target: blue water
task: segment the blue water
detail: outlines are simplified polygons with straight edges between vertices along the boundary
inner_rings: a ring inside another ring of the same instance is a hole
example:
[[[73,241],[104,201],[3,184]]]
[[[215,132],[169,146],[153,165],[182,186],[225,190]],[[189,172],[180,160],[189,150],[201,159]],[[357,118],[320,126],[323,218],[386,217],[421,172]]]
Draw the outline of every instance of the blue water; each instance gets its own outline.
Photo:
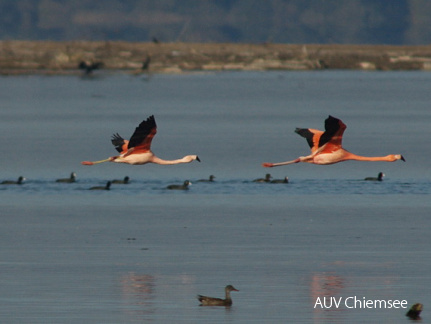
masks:
[[[10,323],[221,323],[374,323],[378,322],[405,323],[407,309],[314,308],[317,297],[406,300],[409,307],[416,302],[424,303],[423,320],[430,318],[426,310],[431,301],[427,287],[431,282],[430,240],[431,182],[430,164],[431,112],[429,108],[431,75],[425,72],[255,72],[171,75],[154,75],[151,79],[126,75],[101,74],[92,80],[73,77],[0,77],[0,127],[2,146],[0,180],[15,180],[22,175],[27,179],[22,186],[0,185],[1,214],[0,241],[0,310],[3,321]],[[260,163],[290,160],[309,153],[307,142],[293,132],[296,127],[323,128],[324,119],[330,114],[341,119],[347,126],[343,140],[344,147],[357,154],[371,156],[403,154],[407,162],[346,162],[328,166],[298,164],[269,169],[262,168]],[[198,154],[202,162],[170,166],[151,165],[133,166],[108,163],[91,166],[79,165],[82,160],[100,160],[116,154],[109,137],[117,132],[128,139],[137,124],[153,113],[159,127],[151,149],[161,158],[174,159],[190,154]],[[201,294],[223,297],[223,286],[231,284],[241,291],[233,293],[234,304],[230,309],[200,307],[194,295]],[[129,185],[112,185],[111,191],[89,191],[89,187],[127,176],[132,179]],[[289,184],[253,183],[253,179],[263,177],[268,172],[277,180],[289,176]],[[188,180],[193,183],[188,191],[169,191],[166,186]],[[72,184],[55,183],[55,179],[68,177],[71,171],[77,172],[77,182]],[[386,175],[382,183],[362,180],[381,171]],[[212,175],[217,176],[214,183],[197,182]]]

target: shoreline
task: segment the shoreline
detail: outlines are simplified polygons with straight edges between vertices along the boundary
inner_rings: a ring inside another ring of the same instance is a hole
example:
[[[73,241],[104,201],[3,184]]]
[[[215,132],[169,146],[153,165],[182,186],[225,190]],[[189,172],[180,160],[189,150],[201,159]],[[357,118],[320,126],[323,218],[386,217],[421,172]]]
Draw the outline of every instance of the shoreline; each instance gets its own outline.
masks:
[[[154,73],[183,73],[204,71],[258,71],[281,70],[322,70],[326,69],[351,70],[379,70],[383,71],[404,70],[431,70],[431,45],[415,46],[364,45],[275,44],[193,43],[156,43],[146,42],[138,43],[118,41],[26,41],[4,40],[0,42],[0,75],[40,74],[53,75],[73,75],[83,73],[77,68],[81,61],[103,63],[103,69],[115,72],[137,74],[149,72]],[[142,70],[143,63],[149,56],[151,60],[148,69]]]

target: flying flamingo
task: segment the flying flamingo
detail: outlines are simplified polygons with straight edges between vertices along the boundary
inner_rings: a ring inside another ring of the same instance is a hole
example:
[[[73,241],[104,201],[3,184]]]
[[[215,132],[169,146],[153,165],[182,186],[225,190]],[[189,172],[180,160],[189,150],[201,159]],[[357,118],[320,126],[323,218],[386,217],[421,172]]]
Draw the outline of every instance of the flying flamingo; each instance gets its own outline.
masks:
[[[165,165],[169,165],[183,163],[188,163],[196,160],[200,162],[198,155],[188,155],[176,160],[164,160],[154,155],[150,149],[152,140],[156,134],[157,128],[154,116],[152,115],[142,122],[139,125],[135,130],[129,141],[122,138],[118,133],[113,135],[111,141],[112,143],[120,154],[121,155],[110,157],[108,159],[97,161],[84,161],[80,164],[87,165],[91,165],[99,163],[108,162],[126,163],[133,165],[139,165],[149,163],[153,163]]]
[[[398,160],[405,161],[404,157],[398,153],[380,157],[366,157],[353,154],[342,148],[342,137],[345,130],[346,126],[341,120],[331,116],[329,116],[325,121],[325,132],[313,129],[306,129],[296,128],[295,132],[306,139],[311,149],[311,154],[307,156],[302,156],[294,160],[277,163],[263,163],[262,167],[272,167],[286,165],[301,162],[305,162],[322,165],[332,164],[348,160],[367,161],[381,161],[392,162]]]

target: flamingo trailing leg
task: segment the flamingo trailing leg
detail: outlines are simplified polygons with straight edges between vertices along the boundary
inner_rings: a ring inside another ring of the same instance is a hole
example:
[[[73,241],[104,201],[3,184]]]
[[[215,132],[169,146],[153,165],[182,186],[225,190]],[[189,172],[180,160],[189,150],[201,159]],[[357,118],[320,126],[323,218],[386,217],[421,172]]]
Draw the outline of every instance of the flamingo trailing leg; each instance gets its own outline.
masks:
[[[399,160],[405,161],[404,157],[399,154],[391,154],[386,156],[376,157],[370,157],[360,156],[349,152],[342,147],[342,137],[345,130],[346,126],[341,120],[331,116],[329,116],[325,121],[325,132],[314,129],[297,128],[295,132],[306,139],[311,149],[311,154],[307,156],[302,156],[296,159],[290,161],[275,163],[263,163],[262,167],[273,167],[292,164],[302,162],[324,165],[332,164],[349,160],[366,161],[380,161],[393,162]]]
[[[200,162],[198,155],[188,155],[176,160],[164,160],[156,156],[150,149],[152,140],[156,134],[157,128],[154,116],[150,116],[139,125],[129,140],[125,140],[117,133],[112,136],[112,143],[120,154],[121,155],[110,157],[107,159],[96,161],[84,161],[80,164],[87,165],[92,165],[105,162],[109,162],[124,163],[134,165],[140,165],[148,163],[153,163],[165,165],[171,165],[173,164],[188,163],[196,160]]]

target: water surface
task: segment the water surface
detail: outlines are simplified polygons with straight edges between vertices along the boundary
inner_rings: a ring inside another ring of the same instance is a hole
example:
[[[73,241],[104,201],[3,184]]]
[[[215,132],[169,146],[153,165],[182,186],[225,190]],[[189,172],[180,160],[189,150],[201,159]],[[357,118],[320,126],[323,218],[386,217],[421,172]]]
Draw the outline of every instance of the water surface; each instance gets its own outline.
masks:
[[[0,77],[0,130],[3,147],[1,180],[25,176],[27,180],[23,186],[0,186],[2,225],[0,229],[1,308],[2,318],[9,323],[131,323],[136,322],[173,323],[223,322],[234,323],[323,323],[406,322],[405,309],[313,308],[318,297],[407,300],[409,307],[418,301],[425,305],[423,319],[427,318],[426,308],[431,302],[427,287],[430,282],[429,221],[431,184],[428,146],[431,135],[430,91],[431,75],[423,72],[265,72],[174,75],[156,75],[149,79],[124,75],[101,75],[91,80],[72,77]],[[309,153],[305,140],[293,132],[296,127],[323,128],[324,119],[330,114],[341,119],[347,125],[343,145],[354,153],[371,156],[402,153],[408,162],[383,163],[349,162],[328,166],[300,164],[270,169],[261,168],[260,163],[286,161]],[[137,124],[151,114],[156,116],[158,132],[153,142],[153,151],[162,158],[173,159],[189,154],[198,154],[203,162],[172,166],[132,166],[109,163],[89,167],[80,165],[80,161],[102,159],[116,154],[109,137],[116,131],[128,139]],[[194,295],[202,294],[221,297],[226,284],[232,284],[241,291],[233,293],[234,305],[230,308],[199,307]],[[127,175],[132,179],[129,185],[113,185],[110,191],[93,192],[87,189]],[[268,171],[275,178],[289,177],[289,184],[252,183],[253,179],[264,176]],[[165,186],[188,179],[193,183],[189,191],[168,191]],[[66,177],[74,170],[78,175],[77,183],[60,185],[54,179]],[[381,171],[386,175],[383,182],[370,182],[362,180]],[[214,183],[196,182],[211,175],[217,176]]]

